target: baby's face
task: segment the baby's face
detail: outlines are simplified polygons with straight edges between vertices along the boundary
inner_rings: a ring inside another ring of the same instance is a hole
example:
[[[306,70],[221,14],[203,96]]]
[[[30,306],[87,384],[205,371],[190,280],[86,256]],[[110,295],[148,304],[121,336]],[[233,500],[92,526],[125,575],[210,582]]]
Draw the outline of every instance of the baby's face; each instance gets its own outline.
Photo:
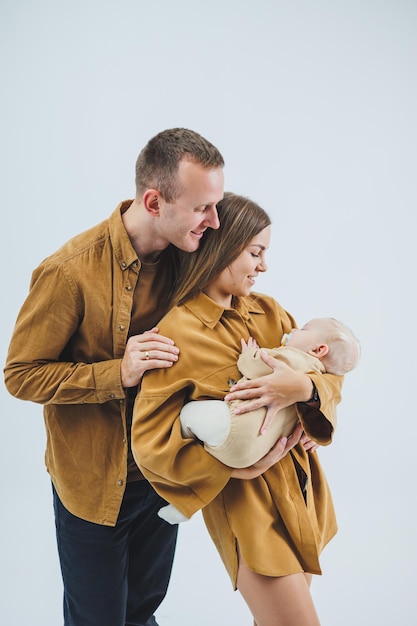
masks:
[[[281,345],[286,345],[297,348],[305,352],[310,352],[315,349],[318,345],[325,343],[327,334],[327,322],[320,319],[314,319],[305,324],[301,329],[292,329],[291,333],[283,337]]]

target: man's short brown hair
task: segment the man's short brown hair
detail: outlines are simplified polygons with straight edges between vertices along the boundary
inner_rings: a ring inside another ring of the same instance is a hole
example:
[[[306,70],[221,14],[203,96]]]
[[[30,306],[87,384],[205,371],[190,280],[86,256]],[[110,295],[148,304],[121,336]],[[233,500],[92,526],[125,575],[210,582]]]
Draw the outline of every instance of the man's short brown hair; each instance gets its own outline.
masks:
[[[201,135],[191,130],[183,128],[175,128],[162,131],[150,140],[140,153],[136,163],[136,190],[137,196],[142,195],[146,189],[153,188],[158,190],[167,202],[174,202],[181,192],[177,178],[177,174],[180,161],[185,158],[195,162],[207,168],[224,168],[224,160],[218,149]]]

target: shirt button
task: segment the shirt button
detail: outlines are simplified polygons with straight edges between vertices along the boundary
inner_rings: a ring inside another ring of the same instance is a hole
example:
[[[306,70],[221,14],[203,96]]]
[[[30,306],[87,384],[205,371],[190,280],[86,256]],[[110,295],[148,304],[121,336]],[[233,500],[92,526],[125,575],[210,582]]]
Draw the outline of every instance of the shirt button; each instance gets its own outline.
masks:
[[[124,326],[126,325],[119,325],[119,330],[123,331],[123,329],[124,331],[126,327]]]
[[[133,290],[132,289],[132,288],[129,284],[127,287],[126,285],[126,290],[129,291]]]
[[[109,395],[110,398],[115,398],[115,394],[112,393],[110,394]]]
[[[123,485],[123,480],[121,479],[120,478],[117,482],[118,485],[121,486]]]
[[[127,265],[126,262],[123,261],[121,264],[123,268],[126,268]]]

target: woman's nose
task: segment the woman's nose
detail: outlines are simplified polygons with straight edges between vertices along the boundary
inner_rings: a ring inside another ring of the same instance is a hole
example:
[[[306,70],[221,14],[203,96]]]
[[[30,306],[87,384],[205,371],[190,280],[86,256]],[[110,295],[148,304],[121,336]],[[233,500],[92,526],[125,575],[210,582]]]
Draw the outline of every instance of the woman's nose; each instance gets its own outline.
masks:
[[[267,271],[268,267],[266,261],[263,259],[261,259],[258,265],[258,271],[263,272]]]

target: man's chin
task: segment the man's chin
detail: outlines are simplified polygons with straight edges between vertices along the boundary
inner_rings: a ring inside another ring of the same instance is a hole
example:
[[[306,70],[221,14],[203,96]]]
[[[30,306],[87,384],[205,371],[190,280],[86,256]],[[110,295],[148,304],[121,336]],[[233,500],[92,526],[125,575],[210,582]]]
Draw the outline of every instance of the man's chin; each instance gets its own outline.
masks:
[[[201,238],[194,238],[184,243],[184,247],[180,248],[184,251],[187,252],[193,252],[197,250],[199,248],[200,244]]]

